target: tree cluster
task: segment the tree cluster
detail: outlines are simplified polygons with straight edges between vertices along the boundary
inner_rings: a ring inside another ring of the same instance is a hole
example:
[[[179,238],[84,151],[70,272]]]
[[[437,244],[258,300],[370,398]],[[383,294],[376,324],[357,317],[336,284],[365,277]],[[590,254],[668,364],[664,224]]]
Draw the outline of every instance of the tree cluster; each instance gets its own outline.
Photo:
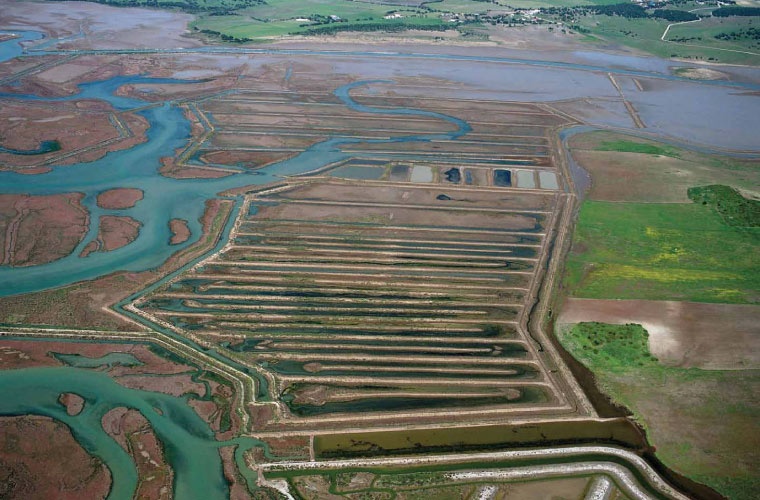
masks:
[[[652,17],[664,19],[671,22],[680,22],[695,21],[701,18],[697,15],[690,12],[678,10],[664,9],[657,9],[652,13]]]
[[[712,15],[716,17],[742,16],[746,17],[751,16],[760,16],[760,7],[752,7],[730,6],[722,7],[712,12]]]

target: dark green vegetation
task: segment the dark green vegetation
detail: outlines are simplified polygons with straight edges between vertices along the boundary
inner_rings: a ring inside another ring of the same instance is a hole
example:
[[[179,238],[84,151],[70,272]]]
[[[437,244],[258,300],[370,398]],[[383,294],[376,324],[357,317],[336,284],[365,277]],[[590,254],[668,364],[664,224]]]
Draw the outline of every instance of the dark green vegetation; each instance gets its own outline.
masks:
[[[647,430],[650,440],[657,448],[657,454],[666,465],[696,480],[707,484],[733,499],[752,499],[760,487],[760,480],[754,470],[754,465],[759,458],[757,448],[746,436],[751,435],[760,414],[760,405],[753,395],[760,380],[760,370],[715,371],[670,367],[660,364],[649,352],[647,332],[639,325],[610,325],[598,323],[580,323],[560,336],[560,341],[568,351],[596,374],[598,385],[616,402],[624,405],[634,413],[634,418]]]
[[[607,141],[603,142],[596,149],[600,151],[610,151],[627,152],[676,157],[675,158],[679,157],[679,153],[674,148],[662,145],[656,145],[652,143],[645,143],[622,139],[623,140]]]
[[[718,213],[705,205],[598,202],[588,200],[582,205],[574,240],[574,249],[568,258],[566,284],[572,295],[580,297],[668,300],[688,300],[706,302],[757,303],[760,299],[760,266],[756,257],[760,240],[760,232],[728,226]],[[736,203],[726,210],[737,211]]]
[[[264,3],[264,0],[85,0],[97,3],[125,7],[143,7],[169,9],[179,9],[190,13],[207,12],[215,13],[222,12],[227,12],[243,8],[262,3]],[[55,0],[58,1],[67,1],[65,0]]]
[[[620,16],[626,18],[643,18],[647,17],[646,9],[638,5],[630,3],[618,3],[620,4],[593,6],[588,9],[588,10],[595,13],[610,16]]]
[[[725,6],[713,11],[713,15],[717,17],[721,17],[740,16],[744,17],[755,16],[760,16],[760,7],[753,7],[731,6]]]
[[[752,18],[733,15],[721,18],[717,13],[724,9],[716,9],[711,17],[711,6],[689,0],[669,3],[666,7],[646,8],[630,3],[590,6],[545,7],[541,9],[541,19],[561,22],[572,31],[584,35],[584,39],[590,42],[611,42],[633,47],[661,57],[667,57],[755,65],[760,63],[756,44],[751,36],[724,37],[719,35],[725,33],[742,33],[752,28]],[[669,24],[673,24],[666,35],[665,31]]]
[[[652,13],[652,17],[664,19],[668,21],[675,22],[685,22],[698,20],[699,16],[690,12],[670,9],[657,9]]]
[[[576,324],[568,333],[563,336],[563,342],[572,352],[574,356],[593,369],[607,372],[620,373],[632,369],[657,365],[657,359],[650,354],[648,345],[649,333],[640,325],[634,324],[616,325],[594,322]]]
[[[688,190],[689,198],[698,203],[709,206],[718,213],[727,224],[734,227],[760,227],[760,201],[743,197],[737,190],[728,186],[716,185],[692,188]]]
[[[389,32],[400,32],[408,30],[439,31],[445,31],[449,26],[437,20],[431,19],[427,22],[406,22],[397,20],[382,22],[339,23],[307,29],[303,31],[292,33],[295,34],[318,35],[333,34],[347,31],[366,32],[378,31]]]
[[[722,32],[714,36],[714,38],[724,40],[738,40],[749,39],[757,41],[760,40],[760,29],[756,28],[749,28],[730,32]]]

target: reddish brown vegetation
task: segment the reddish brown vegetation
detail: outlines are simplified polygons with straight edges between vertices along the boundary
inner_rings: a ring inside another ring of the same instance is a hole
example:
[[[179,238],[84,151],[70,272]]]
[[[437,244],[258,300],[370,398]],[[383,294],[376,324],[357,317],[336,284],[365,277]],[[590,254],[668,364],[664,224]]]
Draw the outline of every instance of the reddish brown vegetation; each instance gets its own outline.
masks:
[[[97,197],[97,205],[102,208],[109,209],[124,209],[133,207],[137,202],[143,199],[143,191],[135,188],[118,188],[101,192]]]
[[[191,234],[186,220],[180,219],[172,219],[169,223],[170,229],[172,233],[170,244],[175,245],[180,244],[188,240]]]
[[[66,407],[67,414],[71,416],[76,416],[83,410],[85,401],[82,397],[76,394],[72,393],[64,393],[59,396],[59,401],[62,405]]]
[[[163,393],[178,397],[187,393],[194,393],[203,396],[205,393],[205,387],[201,384],[192,381],[190,373],[167,376],[157,377],[150,375],[121,377],[117,379],[120,384],[129,388]]]
[[[156,436],[146,418],[136,410],[119,407],[108,412],[102,419],[102,424],[105,431],[112,437],[132,456],[137,468],[139,480],[135,498],[166,499],[171,499],[173,471],[165,459],[161,443]]]
[[[229,447],[224,447],[220,449],[220,455],[222,459],[224,475],[230,485],[230,500],[248,500],[252,498],[246,486],[244,478],[238,472],[234,459],[234,453],[235,447],[231,446]]]
[[[80,203],[83,197],[80,192],[45,196],[11,195],[0,195],[0,265],[21,266],[28,266],[46,263],[59,259],[71,253],[83,238],[88,229],[89,219],[87,211]]]
[[[80,256],[85,257],[91,253],[97,251],[106,252],[120,248],[134,241],[137,237],[142,224],[138,221],[128,216],[100,216],[99,229],[97,240],[89,243],[81,253]]]
[[[113,329],[125,331],[146,330],[143,326],[125,319],[121,316],[110,311],[107,307],[140,289],[208,249],[210,244],[216,243],[217,233],[208,238],[215,217],[227,217],[234,203],[228,200],[209,200],[206,204],[207,208],[201,220],[204,235],[198,243],[180,251],[169,259],[166,263],[156,270],[139,273],[117,273],[92,281],[68,286],[64,288],[23,295],[0,298],[0,316],[8,323],[37,324],[91,328]]]
[[[79,500],[83,498],[92,499],[105,498],[109,491],[110,483],[110,473],[101,461],[89,455],[74,439],[69,429],[63,424],[46,417],[28,416],[0,417],[0,434],[3,444],[0,448],[0,498],[47,498]]]
[[[144,141],[148,123],[145,118],[129,113],[115,114],[111,106],[102,101],[83,100],[52,103],[19,102],[6,101],[0,109],[0,135],[3,147],[20,150],[36,150],[43,141],[57,141],[61,149],[42,154],[22,155],[0,152],[0,169],[20,169],[25,173],[31,174],[49,171],[47,164],[54,161],[57,166],[98,159],[110,151],[126,149]],[[40,89],[33,89],[37,95],[47,95]],[[116,121],[122,122],[120,128],[115,125]]]

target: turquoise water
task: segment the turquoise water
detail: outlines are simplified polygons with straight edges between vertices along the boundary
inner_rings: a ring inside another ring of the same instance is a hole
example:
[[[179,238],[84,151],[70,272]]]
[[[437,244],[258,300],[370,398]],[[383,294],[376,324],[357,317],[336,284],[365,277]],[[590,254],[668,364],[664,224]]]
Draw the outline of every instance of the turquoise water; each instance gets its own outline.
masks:
[[[0,146],[0,152],[9,153],[16,155],[36,155],[43,154],[60,150],[60,143],[55,140],[47,140],[41,142],[39,147],[35,149],[27,150],[21,150],[17,149],[7,148]]]
[[[63,286],[79,281],[92,279],[120,270],[137,272],[158,267],[175,252],[196,242],[201,234],[200,218],[205,207],[204,202],[229,189],[269,183],[283,176],[300,174],[320,168],[351,156],[339,150],[342,145],[362,140],[336,137],[314,145],[295,157],[254,172],[243,172],[219,179],[170,179],[159,174],[159,159],[186,145],[190,135],[190,126],[180,109],[168,101],[137,112],[150,122],[146,142],[126,150],[109,153],[100,160],[53,168],[49,173],[31,176],[10,172],[0,172],[0,192],[42,195],[75,192],[84,193],[83,205],[89,210],[92,221],[103,215],[127,215],[143,223],[139,235],[131,244],[107,253],[93,253],[82,259],[79,254],[89,242],[97,238],[97,226],[92,224],[86,236],[69,256],[47,264],[20,268],[0,267],[0,296],[25,293]],[[146,103],[142,100],[114,95],[118,88],[127,84],[187,83],[187,81],[139,76],[118,76],[107,80],[82,84],[77,95],[60,98],[46,98],[30,95],[14,95],[13,99],[51,101],[70,100],[84,98],[105,100],[119,110],[142,108]],[[360,112],[428,116],[445,120],[457,126],[454,132],[365,141],[373,143],[455,139],[471,130],[469,125],[460,119],[437,113],[407,109],[387,110],[356,104],[349,95],[350,90],[358,86],[376,82],[354,82],[339,88],[334,93],[347,106]],[[132,208],[122,210],[110,210],[97,207],[96,198],[100,192],[120,187],[142,189],[144,198]],[[188,220],[191,237],[181,245],[170,245],[169,221],[172,217]]]
[[[11,39],[4,42],[0,43],[0,63],[18,57],[24,53],[22,43],[42,39],[44,35],[42,33],[34,31],[11,31],[1,30],[0,34],[4,35],[12,33],[19,36],[17,38]]]
[[[113,482],[108,499],[120,500],[132,498],[138,480],[136,468],[130,456],[100,426],[104,415],[113,408],[125,407],[137,410],[148,420],[164,447],[166,457],[175,472],[174,482],[175,498],[188,499],[225,499],[229,497],[229,487],[224,477],[218,448],[233,445],[239,446],[236,455],[239,468],[251,479],[256,475],[242,467],[242,452],[263,443],[251,438],[238,438],[226,442],[217,441],[210,427],[188,405],[185,399],[158,393],[124,388],[103,372],[74,368],[44,368],[0,371],[0,415],[19,415],[32,414],[50,417],[69,426],[76,440],[91,454],[103,460],[111,472]],[[66,392],[76,393],[85,399],[84,409],[78,416],[69,416],[58,400],[59,395]]]
[[[92,358],[78,354],[51,353],[53,357],[69,366],[80,368],[88,368],[111,367],[115,365],[128,366],[138,366],[144,364],[130,353],[116,352],[112,352],[97,358]]]

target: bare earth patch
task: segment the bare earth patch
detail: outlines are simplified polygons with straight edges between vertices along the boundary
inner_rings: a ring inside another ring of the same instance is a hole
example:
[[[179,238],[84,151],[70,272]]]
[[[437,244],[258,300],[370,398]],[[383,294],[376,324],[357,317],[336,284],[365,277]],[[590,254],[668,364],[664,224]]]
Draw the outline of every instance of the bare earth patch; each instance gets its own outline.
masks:
[[[650,351],[665,365],[684,367],[694,367],[716,370],[740,370],[760,367],[760,307],[751,305],[741,305],[664,301],[630,300],[602,300],[569,298],[565,302],[557,324],[569,324],[592,321],[616,324],[636,323],[642,325],[649,333]]]
[[[679,76],[692,79],[701,80],[716,80],[729,79],[729,76],[717,70],[706,68],[682,67],[680,68],[675,68],[674,73]]]

